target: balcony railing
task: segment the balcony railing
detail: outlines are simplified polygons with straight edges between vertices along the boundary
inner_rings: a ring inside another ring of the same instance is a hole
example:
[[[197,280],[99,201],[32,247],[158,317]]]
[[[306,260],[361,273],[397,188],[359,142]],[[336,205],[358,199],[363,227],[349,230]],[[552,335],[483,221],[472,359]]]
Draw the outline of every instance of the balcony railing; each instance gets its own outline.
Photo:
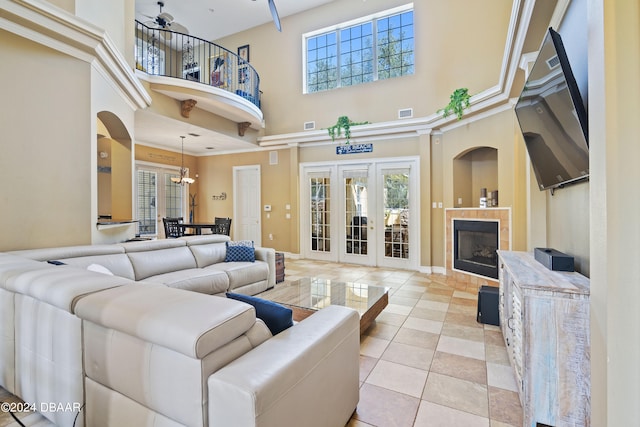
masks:
[[[148,74],[182,79],[197,82],[228,91],[242,97],[260,107],[260,100],[259,77],[254,68],[246,61],[234,53],[218,45],[196,37],[163,29],[151,28],[136,20],[136,44],[135,48],[136,68]]]

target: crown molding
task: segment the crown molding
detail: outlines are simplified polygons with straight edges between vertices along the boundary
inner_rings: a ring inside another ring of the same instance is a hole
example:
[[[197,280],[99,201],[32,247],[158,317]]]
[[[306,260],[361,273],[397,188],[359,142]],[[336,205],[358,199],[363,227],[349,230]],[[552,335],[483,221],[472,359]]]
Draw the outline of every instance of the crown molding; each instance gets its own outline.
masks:
[[[151,104],[151,97],[136,76],[133,69],[128,64],[107,33],[103,30],[45,1],[35,0],[0,0],[0,28],[88,63],[95,67],[97,62],[103,74],[110,79],[130,105],[136,109],[145,108]]]

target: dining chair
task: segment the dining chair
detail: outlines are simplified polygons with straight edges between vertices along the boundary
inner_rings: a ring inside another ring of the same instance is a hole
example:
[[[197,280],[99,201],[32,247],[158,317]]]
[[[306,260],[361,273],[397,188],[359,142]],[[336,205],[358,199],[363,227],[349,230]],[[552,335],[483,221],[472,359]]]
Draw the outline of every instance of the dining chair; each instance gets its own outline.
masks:
[[[223,234],[229,236],[230,234],[230,228],[232,220],[230,218],[214,217],[214,222],[217,226],[217,234]]]
[[[177,225],[183,222],[183,218],[179,218],[165,217],[163,220],[165,232],[165,238],[175,238],[183,236],[183,229]]]

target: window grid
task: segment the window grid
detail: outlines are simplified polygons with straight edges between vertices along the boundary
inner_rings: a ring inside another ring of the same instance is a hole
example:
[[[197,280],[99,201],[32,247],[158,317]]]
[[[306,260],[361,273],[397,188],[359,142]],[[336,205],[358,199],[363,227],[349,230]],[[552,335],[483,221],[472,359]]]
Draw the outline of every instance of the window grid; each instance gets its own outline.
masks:
[[[383,79],[400,76],[408,74],[413,74],[414,41],[413,32],[413,12],[404,13],[380,19],[377,21],[378,59],[378,78]]]
[[[385,257],[404,259],[409,259],[409,191],[408,187],[409,179],[409,174],[408,173],[389,173],[383,175],[384,189],[385,236]]]
[[[306,39],[306,92],[310,93],[405,75],[414,74],[414,33],[413,10],[374,19],[364,23],[326,32]]]
[[[156,226],[157,224],[157,207],[156,200],[157,196],[156,187],[156,173],[151,171],[139,170],[137,182],[138,190],[138,200],[137,207],[138,213],[137,217],[139,221],[138,226],[138,233],[141,235],[153,235],[157,234]]]
[[[310,217],[311,233],[311,250],[319,252],[330,252],[330,178],[310,178],[311,203]]]
[[[183,217],[182,206],[182,192],[183,186],[179,184],[172,182],[170,178],[175,177],[179,178],[179,175],[171,174],[165,174],[165,207],[166,217],[177,218]]]

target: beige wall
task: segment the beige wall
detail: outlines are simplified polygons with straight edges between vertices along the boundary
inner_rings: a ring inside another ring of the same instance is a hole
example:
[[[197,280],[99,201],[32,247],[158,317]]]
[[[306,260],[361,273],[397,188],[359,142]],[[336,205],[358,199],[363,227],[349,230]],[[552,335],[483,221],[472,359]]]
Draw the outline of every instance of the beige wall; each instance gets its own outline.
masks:
[[[0,250],[40,247],[47,245],[67,245],[90,242],[92,225],[89,221],[91,210],[92,178],[95,174],[90,159],[91,145],[95,143],[95,134],[91,133],[96,119],[91,117],[90,65],[4,31],[0,29],[0,49],[2,56],[0,63],[0,79],[3,83],[3,105],[0,116],[1,141],[3,154],[0,158],[0,180],[5,183],[0,193],[3,207],[0,214]]]
[[[267,135],[303,131],[303,122],[316,121],[316,129],[326,128],[334,124],[339,116],[346,115],[356,122],[367,121],[377,123],[396,120],[399,109],[413,108],[415,117],[430,115],[448,103],[451,92],[463,84],[474,94],[496,85],[498,81],[511,8],[510,1],[470,2],[466,0],[414,2],[415,36],[417,40],[415,75],[311,94],[302,94],[302,34],[407,3],[402,0],[378,1],[340,0],[282,20],[282,33],[274,31],[272,23],[216,41],[234,53],[239,46],[250,44],[250,61],[260,75]]]
[[[638,118],[640,114],[640,8],[639,2],[620,0],[588,0],[589,57],[590,193],[589,201],[590,229],[591,325],[591,397],[593,426],[621,426],[636,422],[640,417],[640,313],[638,306],[640,295],[640,222],[637,215],[640,210],[640,180],[638,132]]]
[[[298,231],[292,224],[298,224],[298,196],[297,187],[291,184],[297,180],[297,173],[291,165],[291,158],[295,163],[296,154],[295,149],[275,150],[278,158],[277,164],[270,164],[270,151],[263,151],[248,153],[201,157],[197,159],[197,167],[200,172],[199,181],[197,219],[201,221],[210,221],[217,217],[233,217],[234,196],[233,187],[233,166],[259,165],[261,172],[261,191],[262,205],[269,204],[273,207],[267,219],[267,213],[261,209],[262,237],[262,245],[274,248],[281,251],[298,252]],[[213,196],[218,196],[226,192],[226,200],[213,199]],[[291,205],[290,212],[285,209],[287,204]],[[286,219],[286,213],[290,213],[292,218]],[[273,240],[268,239],[271,233]]]

